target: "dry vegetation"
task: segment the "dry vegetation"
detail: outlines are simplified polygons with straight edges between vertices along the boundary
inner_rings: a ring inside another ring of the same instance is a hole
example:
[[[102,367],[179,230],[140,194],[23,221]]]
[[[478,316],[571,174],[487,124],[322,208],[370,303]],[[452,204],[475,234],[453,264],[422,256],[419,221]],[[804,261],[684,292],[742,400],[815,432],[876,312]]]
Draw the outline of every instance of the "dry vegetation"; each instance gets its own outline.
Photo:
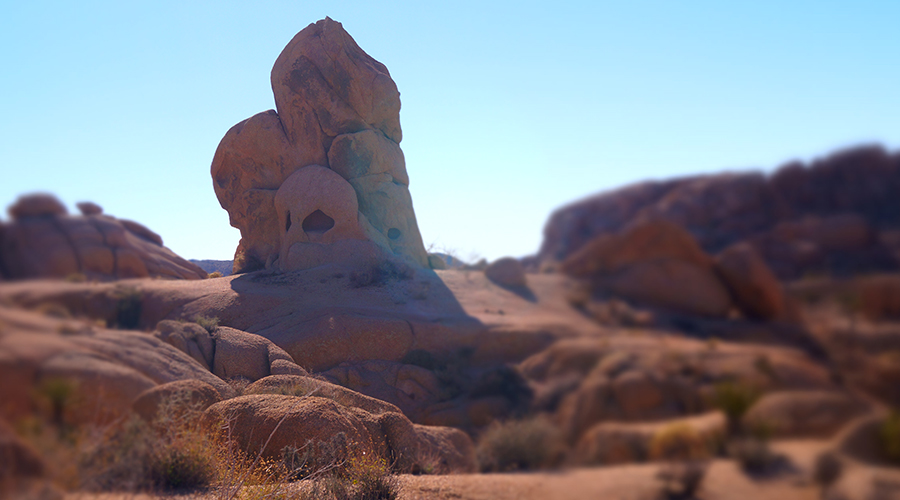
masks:
[[[44,415],[20,422],[18,431],[43,455],[54,457],[50,477],[53,483],[63,491],[98,492],[148,492],[158,494],[196,492],[213,499],[388,500],[397,498],[398,484],[385,461],[344,451],[348,448],[336,445],[339,435],[328,443],[307,443],[299,449],[284,449],[282,459],[265,459],[262,452],[250,455],[241,450],[232,437],[229,421],[212,424],[203,420],[201,409],[188,393],[176,393],[162,402],[154,419],[149,423],[136,416],[102,425],[73,426],[64,422],[62,416],[73,388],[61,381],[45,385],[40,394],[47,409]]]

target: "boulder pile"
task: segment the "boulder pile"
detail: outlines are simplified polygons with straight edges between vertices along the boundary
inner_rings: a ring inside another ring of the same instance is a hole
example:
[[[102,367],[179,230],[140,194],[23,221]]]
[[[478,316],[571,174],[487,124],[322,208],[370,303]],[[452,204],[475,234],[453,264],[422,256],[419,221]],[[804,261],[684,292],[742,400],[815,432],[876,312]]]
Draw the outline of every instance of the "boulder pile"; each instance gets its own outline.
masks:
[[[707,253],[715,254],[736,243],[745,242],[753,247],[779,279],[794,279],[813,274],[849,275],[877,271],[895,271],[900,269],[900,226],[898,222],[900,202],[894,194],[900,189],[900,153],[889,153],[879,146],[865,146],[838,152],[807,164],[792,161],[768,175],[759,172],[715,174],[636,184],[588,198],[557,210],[546,223],[544,241],[536,259],[538,266],[550,266],[565,260],[600,235],[620,232],[630,225],[653,220],[665,220],[684,227]]]
[[[194,264],[180,257],[163,245],[162,238],[156,233],[136,222],[104,215],[100,206],[90,202],[78,203],[82,215],[69,215],[65,206],[54,196],[47,194],[33,194],[20,197],[8,210],[11,221],[0,224],[0,276],[10,280],[37,278],[66,278],[77,276],[90,280],[107,281],[120,279],[152,277],[193,280],[207,278],[207,273]]]

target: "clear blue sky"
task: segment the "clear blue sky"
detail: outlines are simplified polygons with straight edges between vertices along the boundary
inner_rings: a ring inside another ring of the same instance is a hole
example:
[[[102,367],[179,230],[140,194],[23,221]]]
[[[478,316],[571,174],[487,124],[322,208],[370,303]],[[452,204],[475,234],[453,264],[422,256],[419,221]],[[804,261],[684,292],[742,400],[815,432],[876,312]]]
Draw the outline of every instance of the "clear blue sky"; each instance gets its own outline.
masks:
[[[234,123],[275,106],[268,78],[273,61],[296,32],[326,15],[342,23],[363,49],[388,67],[401,92],[403,143],[419,225],[426,243],[455,250],[461,257],[523,255],[537,251],[546,219],[553,209],[583,196],[634,181],[730,169],[771,168],[793,158],[809,159],[860,142],[882,142],[892,149],[900,148],[900,1],[778,1],[442,2],[302,1],[214,2],[157,0],[150,2],[6,2],[0,21],[0,204],[9,205],[20,192],[53,191],[74,209],[74,201],[94,200],[115,216],[137,220],[160,233],[170,248],[188,258],[230,259],[240,235],[216,201],[208,172],[218,141]]]

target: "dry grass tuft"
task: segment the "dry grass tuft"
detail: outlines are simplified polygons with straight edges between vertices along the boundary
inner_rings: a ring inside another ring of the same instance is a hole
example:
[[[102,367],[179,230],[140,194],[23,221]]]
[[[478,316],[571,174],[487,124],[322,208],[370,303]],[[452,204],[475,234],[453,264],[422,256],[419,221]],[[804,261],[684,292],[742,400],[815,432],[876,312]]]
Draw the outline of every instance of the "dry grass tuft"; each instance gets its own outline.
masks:
[[[563,458],[565,447],[561,431],[545,417],[538,416],[533,418],[494,423],[487,428],[479,438],[476,448],[478,462],[483,472],[502,472],[551,468],[558,465]]]

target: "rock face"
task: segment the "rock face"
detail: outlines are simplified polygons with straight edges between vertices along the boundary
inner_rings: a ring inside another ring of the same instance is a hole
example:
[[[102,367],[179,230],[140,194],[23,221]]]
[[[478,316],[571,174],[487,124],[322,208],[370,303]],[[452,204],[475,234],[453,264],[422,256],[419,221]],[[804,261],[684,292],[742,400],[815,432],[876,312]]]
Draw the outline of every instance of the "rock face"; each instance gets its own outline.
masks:
[[[751,244],[780,279],[794,279],[809,273],[834,273],[843,274],[900,269],[897,257],[900,246],[900,199],[895,194],[900,188],[900,153],[889,154],[882,147],[868,146],[839,152],[806,165],[796,162],[785,165],[769,176],[759,173],[730,173],[637,184],[589,198],[557,210],[545,225],[545,237],[537,260],[547,264],[564,261],[600,235],[617,233],[630,225],[652,220],[666,220],[684,227],[707,253],[716,254],[732,244],[743,241]]]
[[[493,282],[502,286],[513,287],[521,287],[526,285],[526,276],[522,265],[518,260],[510,257],[506,257],[497,260],[489,265],[485,270],[485,276]]]
[[[242,448],[249,453],[255,454],[261,451],[265,457],[282,458],[284,448],[309,449],[311,462],[317,466],[326,466],[336,459],[351,457],[362,459],[367,456],[385,460],[397,472],[411,472],[424,469],[424,460],[437,460],[447,472],[468,472],[474,470],[474,453],[471,441],[465,433],[452,429],[430,428],[413,424],[400,413],[390,412],[375,414],[357,408],[345,406],[333,400],[315,396],[302,397],[290,395],[254,394],[235,398],[212,405],[206,411],[204,417],[210,425],[216,425],[227,419],[234,427],[234,437]]]
[[[327,18],[302,29],[286,47],[273,65],[271,80],[277,109],[260,113],[232,127],[222,139],[214,157],[211,170],[215,191],[222,207],[228,211],[232,225],[241,230],[242,237],[234,258],[234,273],[274,267],[285,270],[305,269],[359,251],[372,255],[377,249],[427,267],[428,259],[418,229],[408,188],[409,180],[400,146],[399,93],[386,67],[364,52],[339,23]]]
[[[207,273],[162,245],[162,237],[138,223],[101,214],[103,210],[94,204],[81,204],[83,215],[78,216],[68,215],[64,206],[54,196],[43,194],[22,196],[8,211],[13,220],[6,223],[0,223],[0,274],[11,280],[38,278],[65,278],[79,273],[88,279],[103,281],[132,278],[155,277],[174,279],[203,279]]]
[[[572,276],[591,279],[595,290],[609,293],[652,306],[692,315],[721,317],[727,314],[732,304],[728,291],[715,273],[712,260],[699,246],[691,235],[677,225],[662,221],[652,221],[635,225],[617,234],[601,234],[563,262],[562,270]]]
[[[753,319],[774,320],[785,316],[785,297],[780,283],[752,246],[747,244],[736,244],[721,252],[716,258],[715,267],[719,275],[732,294],[735,301],[746,315]]]

